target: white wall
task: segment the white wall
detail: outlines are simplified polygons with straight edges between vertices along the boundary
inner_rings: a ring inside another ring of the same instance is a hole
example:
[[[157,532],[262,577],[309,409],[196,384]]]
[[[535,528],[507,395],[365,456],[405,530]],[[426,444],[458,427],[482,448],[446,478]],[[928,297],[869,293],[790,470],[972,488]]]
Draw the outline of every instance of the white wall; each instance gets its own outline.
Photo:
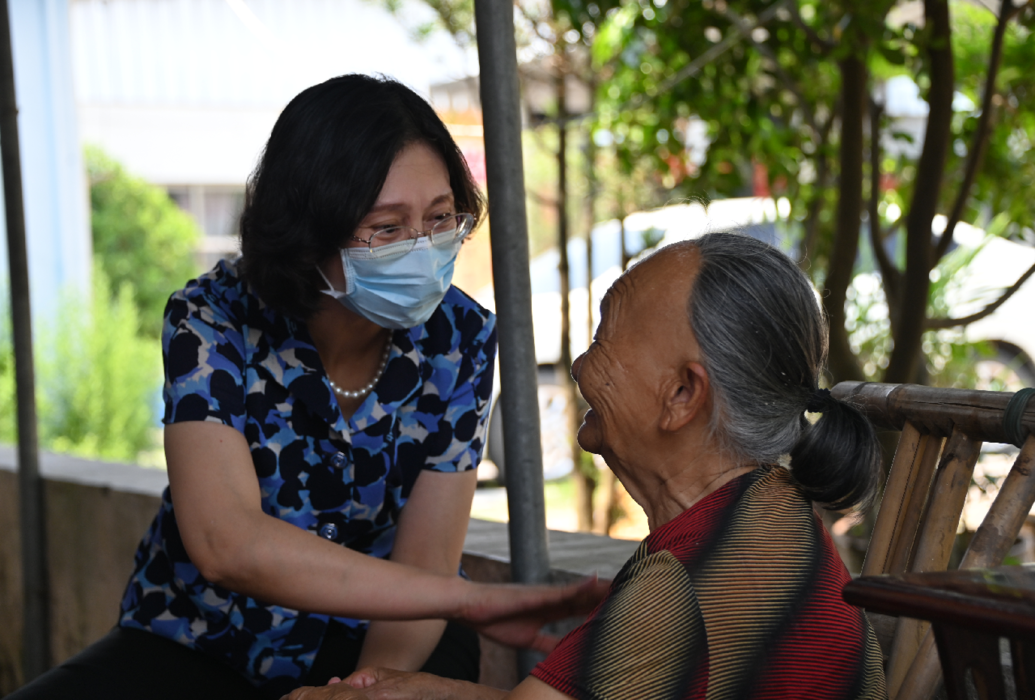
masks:
[[[413,28],[431,19],[430,10],[415,0],[405,3],[402,21],[371,0],[72,0],[72,33],[76,91],[84,141],[100,145],[134,172],[157,184],[244,184],[281,108],[303,88],[347,72],[387,73],[427,96],[431,84],[459,78],[477,71],[476,55],[458,48],[450,38],[440,33],[419,44],[413,37]]]

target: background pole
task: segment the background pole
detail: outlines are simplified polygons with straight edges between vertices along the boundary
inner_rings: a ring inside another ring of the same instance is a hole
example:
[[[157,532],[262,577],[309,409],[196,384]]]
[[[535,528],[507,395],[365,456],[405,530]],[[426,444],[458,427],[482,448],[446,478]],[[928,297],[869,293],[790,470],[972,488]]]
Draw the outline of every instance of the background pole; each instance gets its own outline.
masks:
[[[8,0],[0,0],[0,156],[2,164],[10,277],[17,414],[20,521],[22,556],[24,613],[23,620],[23,663],[24,683],[29,682],[47,670],[50,660],[49,637],[48,591],[42,481],[39,470],[28,268],[16,101]]]
[[[533,338],[528,238],[521,137],[521,113],[512,1],[508,0],[474,0],[480,70],[480,92],[483,114],[493,271],[498,330],[506,489],[508,494],[510,549],[513,581],[527,583],[548,582],[550,572],[546,530],[536,360]],[[539,659],[534,653],[519,653],[519,675],[525,676]]]

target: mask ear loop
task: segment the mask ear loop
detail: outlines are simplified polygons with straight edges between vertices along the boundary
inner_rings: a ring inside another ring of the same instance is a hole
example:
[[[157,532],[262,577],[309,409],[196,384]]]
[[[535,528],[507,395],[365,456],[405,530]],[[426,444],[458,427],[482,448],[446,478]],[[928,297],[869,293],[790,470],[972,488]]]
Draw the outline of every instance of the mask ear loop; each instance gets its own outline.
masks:
[[[353,275],[350,272],[350,266],[345,249],[340,249],[340,259],[342,266],[343,273],[346,279],[346,288],[344,292],[335,289],[333,285],[323,272],[319,265],[315,267],[328,288],[320,291],[333,297],[346,296],[350,294],[354,291]]]
[[[339,257],[341,258],[341,270],[345,277],[345,292],[339,292],[323,272],[319,265],[316,266],[316,270],[321,276],[328,289],[320,289],[322,293],[327,294],[335,298],[347,296],[357,290],[353,281],[352,266],[349,262],[349,256],[342,247]]]
[[[324,290],[319,290],[325,293],[332,294],[339,293],[333,286],[329,280],[322,271],[322,269],[317,264],[316,268],[319,274],[329,289]]]

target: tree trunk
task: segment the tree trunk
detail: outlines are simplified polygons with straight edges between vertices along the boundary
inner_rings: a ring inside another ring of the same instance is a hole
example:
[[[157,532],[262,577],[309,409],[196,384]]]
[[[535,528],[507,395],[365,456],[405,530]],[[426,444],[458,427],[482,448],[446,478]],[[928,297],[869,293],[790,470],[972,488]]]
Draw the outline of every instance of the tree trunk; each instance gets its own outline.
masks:
[[[893,338],[899,323],[897,314],[899,307],[901,274],[885,247],[884,233],[882,230],[879,207],[881,199],[881,163],[882,157],[880,141],[883,106],[872,99],[869,104],[870,130],[870,183],[868,220],[871,246],[878,265],[889,310],[889,320]]]
[[[916,185],[906,222],[906,265],[897,315],[899,319],[897,332],[894,336],[894,346],[884,380],[890,384],[915,381],[921,355],[923,330],[926,319],[932,261],[931,248],[932,235],[931,226],[937,207],[951,135],[952,103],[954,88],[954,71],[951,43],[948,0],[925,0],[925,18],[931,32],[926,47],[930,68],[929,112],[923,148],[917,167]]]
[[[619,237],[619,244],[621,259],[621,269],[623,272],[628,268],[631,258],[626,243],[626,233],[625,220],[627,215],[624,198],[620,189],[617,196],[618,208],[618,217],[620,226]]]
[[[585,203],[586,233],[587,305],[587,326],[588,338],[591,342],[596,329],[594,314],[596,309],[592,286],[595,273],[593,262],[593,236],[598,188],[598,182],[596,176],[596,149],[591,128],[586,128],[585,157],[587,190]],[[604,487],[603,507],[592,508],[592,493],[590,497],[590,506],[593,513],[593,531],[606,536],[614,522],[613,513],[617,496],[617,485],[612,473],[609,479],[610,470],[602,472],[593,465],[591,470],[593,479],[597,488]],[[591,94],[595,94],[595,84],[591,83]],[[592,465],[591,461],[586,466]]]
[[[845,305],[848,287],[851,282],[858,250],[863,202],[863,155],[864,151],[863,122],[867,109],[867,94],[868,72],[862,55],[857,51],[840,61],[842,112],[841,116],[839,197],[836,215],[836,228],[823,295],[823,300],[830,326],[829,366],[835,383],[846,380],[860,380],[864,378],[857,359],[851,349],[846,328]]]
[[[802,270],[808,272],[817,258],[817,243],[819,239],[820,219],[820,214],[825,206],[825,193],[830,177],[829,159],[826,151],[830,133],[835,116],[831,114],[816,134],[815,154],[816,169],[814,193],[807,205],[803,236],[798,250],[798,264]]]
[[[595,482],[582,466],[583,455],[575,437],[580,423],[578,410],[579,398],[577,386],[570,376],[570,369],[572,364],[570,310],[570,268],[567,248],[569,237],[567,167],[566,155],[567,147],[567,118],[564,71],[559,65],[556,81],[558,140],[557,160],[558,168],[557,194],[561,321],[561,343],[559,363],[557,374],[566,389],[569,421],[569,437],[571,442],[572,474],[575,490],[577,524],[580,531],[592,530],[593,514],[592,502]]]
[[[595,171],[596,159],[596,151],[591,128],[586,128],[585,154],[586,182],[587,189],[585,203],[586,235],[587,304],[587,325],[588,339],[592,339],[595,330],[594,315],[595,306],[593,301],[592,284],[594,276],[593,259],[593,231],[595,223],[595,213],[597,193],[597,183]]]

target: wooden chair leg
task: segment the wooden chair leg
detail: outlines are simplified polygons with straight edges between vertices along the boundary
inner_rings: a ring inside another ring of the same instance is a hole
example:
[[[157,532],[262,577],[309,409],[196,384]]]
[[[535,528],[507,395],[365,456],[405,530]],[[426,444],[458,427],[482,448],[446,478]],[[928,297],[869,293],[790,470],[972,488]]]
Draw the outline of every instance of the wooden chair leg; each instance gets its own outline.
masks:
[[[960,569],[983,568],[1000,565],[1014,542],[1035,502],[1035,435],[1029,435],[1011,469],[1003,481],[991,507],[971,542],[960,564]]]
[[[931,494],[938,494],[938,498],[931,498],[925,510],[918,543],[911,568],[913,572],[942,571],[946,569],[955,539],[955,534],[979,452],[981,443],[955,428],[943,451],[931,490]],[[893,645],[887,677],[889,697],[896,698],[927,631],[928,623],[908,618],[900,618]]]
[[[888,695],[895,700],[931,700],[935,694],[943,675],[933,632],[928,631],[921,642],[914,659],[908,670],[900,687],[895,695]]]
[[[966,673],[970,670],[979,700],[1007,700],[1001,660],[998,635],[945,624],[937,624],[934,631],[943,665],[946,691],[949,700],[968,700]]]
[[[1017,695],[1018,698],[1035,698],[1035,640],[1011,640],[1011,651]]]
[[[897,534],[890,554],[887,573],[896,574],[903,573],[909,569],[916,552],[916,545],[925,514],[931,503],[932,483],[947,440],[933,436],[926,436],[926,444],[916,472],[915,487],[911,490],[905,507],[900,530]]]
[[[960,569],[991,567],[1001,564],[1013,543],[1035,501],[1035,435],[1028,437],[1010,472],[1003,482],[989,511],[975,535],[961,562]],[[897,693],[896,700],[929,700],[934,694],[941,676],[941,667],[934,644],[933,633],[927,631]],[[1018,652],[1014,652],[1015,674],[1018,680],[1018,697],[1035,697],[1020,693],[1022,668],[1029,668],[1024,683],[1031,683],[1035,692],[1035,660],[1032,656],[1033,647],[1025,658],[1018,659]],[[1018,666],[1026,660],[1028,667]]]
[[[930,436],[922,436],[914,425],[907,422],[903,428],[888,476],[862,569],[862,575],[875,575],[889,572],[888,562],[892,549],[894,534],[900,530],[899,523],[905,515],[905,508],[908,502],[908,496],[915,487],[916,469]]]

